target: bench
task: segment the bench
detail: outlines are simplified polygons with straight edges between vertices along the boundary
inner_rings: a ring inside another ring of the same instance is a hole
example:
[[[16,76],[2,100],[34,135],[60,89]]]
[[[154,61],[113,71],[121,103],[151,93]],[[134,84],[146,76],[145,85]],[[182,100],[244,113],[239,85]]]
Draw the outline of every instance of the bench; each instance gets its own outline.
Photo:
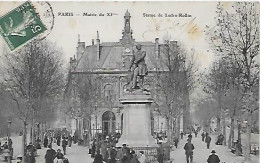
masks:
[[[255,155],[259,155],[259,144],[251,144],[250,151],[250,153]]]
[[[236,151],[236,148],[231,148],[231,151],[234,155]]]

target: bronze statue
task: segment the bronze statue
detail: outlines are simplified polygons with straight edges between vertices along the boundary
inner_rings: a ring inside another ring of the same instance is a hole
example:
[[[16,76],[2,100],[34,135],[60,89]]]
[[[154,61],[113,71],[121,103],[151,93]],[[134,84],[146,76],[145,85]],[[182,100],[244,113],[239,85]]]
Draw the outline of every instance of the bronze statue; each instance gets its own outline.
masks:
[[[132,58],[131,63],[129,69],[132,73],[131,72],[130,82],[130,86],[129,90],[137,89],[146,90],[143,87],[144,78],[148,73],[147,65],[145,63],[145,59],[146,53],[145,51],[141,51],[141,47],[143,47],[139,44],[135,46],[137,50],[134,54]],[[137,85],[137,80],[138,76],[139,78],[138,84]]]

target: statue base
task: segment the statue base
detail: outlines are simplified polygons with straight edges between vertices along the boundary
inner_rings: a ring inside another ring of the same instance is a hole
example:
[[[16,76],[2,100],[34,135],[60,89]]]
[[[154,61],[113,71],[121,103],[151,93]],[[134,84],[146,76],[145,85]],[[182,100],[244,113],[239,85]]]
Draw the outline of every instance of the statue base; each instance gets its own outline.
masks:
[[[117,146],[121,146],[124,144],[126,144],[131,147],[157,147],[156,140],[152,137],[151,130],[151,104],[153,100],[150,94],[146,94],[139,92],[135,92],[137,93],[130,93],[126,94],[123,98],[120,99],[121,104],[122,103],[124,108],[123,113],[123,131],[122,135],[117,144]]]

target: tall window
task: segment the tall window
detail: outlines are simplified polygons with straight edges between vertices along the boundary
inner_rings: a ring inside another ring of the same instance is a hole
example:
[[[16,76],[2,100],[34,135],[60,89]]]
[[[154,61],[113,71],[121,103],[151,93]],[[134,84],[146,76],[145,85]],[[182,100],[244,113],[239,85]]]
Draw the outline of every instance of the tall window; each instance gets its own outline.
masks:
[[[105,101],[108,102],[115,100],[114,99],[114,90],[112,85],[111,84],[107,84],[106,86],[105,84],[104,91]]]

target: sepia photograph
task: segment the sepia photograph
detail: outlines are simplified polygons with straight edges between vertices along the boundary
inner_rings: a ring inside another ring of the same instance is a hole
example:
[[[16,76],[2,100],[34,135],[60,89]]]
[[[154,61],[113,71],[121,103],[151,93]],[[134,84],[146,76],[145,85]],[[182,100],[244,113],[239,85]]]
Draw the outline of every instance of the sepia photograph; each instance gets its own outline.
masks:
[[[0,1],[0,163],[172,163],[259,163],[259,90],[260,2],[253,1],[120,1]]]

